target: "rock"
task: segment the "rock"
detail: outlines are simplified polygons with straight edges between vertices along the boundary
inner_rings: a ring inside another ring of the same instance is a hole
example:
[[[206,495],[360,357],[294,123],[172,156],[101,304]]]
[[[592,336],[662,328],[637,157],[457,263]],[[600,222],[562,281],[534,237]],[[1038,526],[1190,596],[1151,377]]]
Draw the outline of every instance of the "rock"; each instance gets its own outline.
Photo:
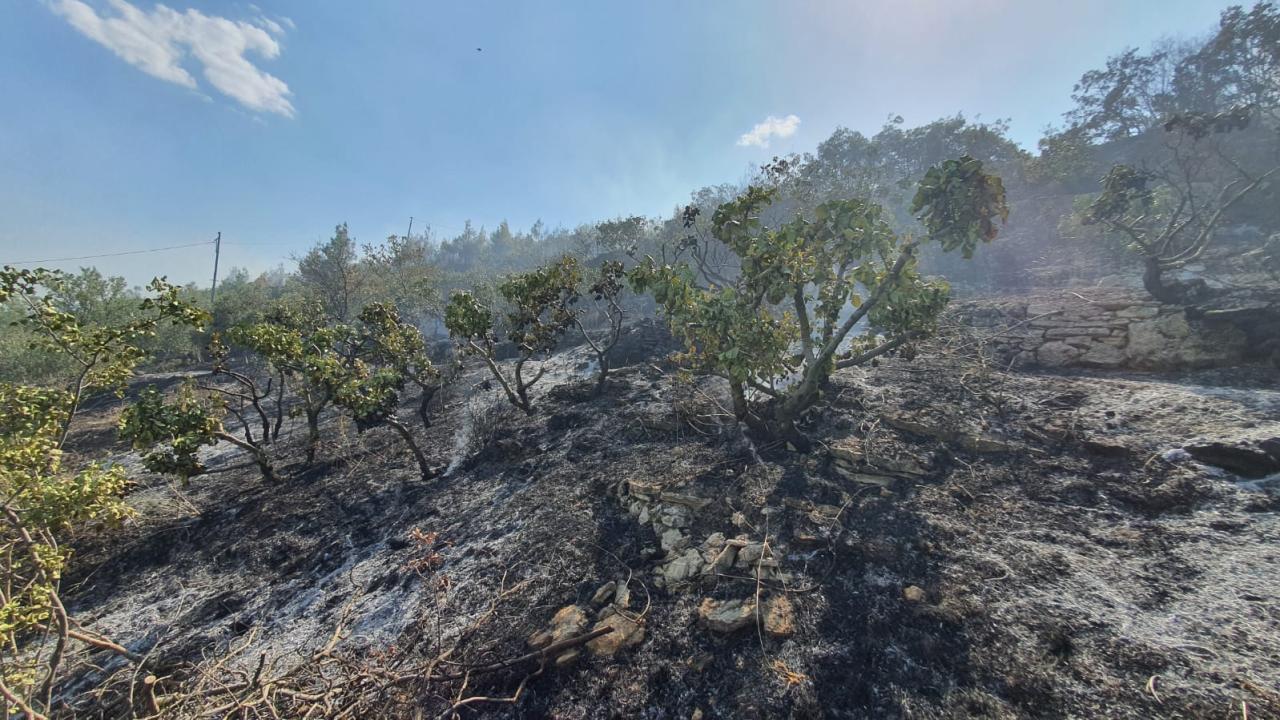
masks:
[[[1280,460],[1264,449],[1255,445],[1243,443],[1206,442],[1185,445],[1184,449],[1194,458],[1200,462],[1218,467],[1238,475],[1249,478],[1262,478],[1280,471]]]
[[[615,589],[615,582],[609,582],[598,588],[591,598],[591,602],[596,605],[604,605],[614,595]]]
[[[1111,327],[1089,326],[1071,326],[1073,327],[1055,328],[1050,328],[1045,333],[1045,338],[1050,339],[1060,339],[1083,338],[1086,342],[1093,337],[1108,337],[1111,333]]]
[[[747,526],[747,521],[745,515],[739,511],[735,511],[731,517],[731,523],[736,527],[742,527]]]
[[[789,599],[785,596],[778,596],[766,602],[763,620],[763,625],[765,632],[775,637],[786,637],[792,635],[795,631],[794,609]]]
[[[755,564],[763,555],[764,551],[764,547],[763,543],[753,542],[742,547],[738,552],[735,564],[740,567],[746,567]]]
[[[670,554],[675,552],[687,545],[687,537],[676,528],[670,528],[662,533],[660,537],[660,544],[662,549]]]
[[[859,472],[848,468],[841,464],[837,464],[832,466],[836,472],[846,479],[859,484],[872,485],[886,487],[892,484],[896,479],[892,477]]]
[[[931,437],[943,437],[948,431],[935,425],[924,422],[915,417],[893,413],[886,413],[881,415],[882,420],[887,424],[896,429],[915,434]]]
[[[755,608],[753,599],[739,600],[718,601],[710,598],[705,598],[698,608],[699,620],[703,627],[714,632],[725,633],[731,633],[747,627],[753,622]]]
[[[1083,441],[1084,448],[1093,454],[1107,457],[1124,458],[1131,456],[1133,451],[1127,445],[1115,440],[1103,438],[1090,438]]]
[[[583,609],[576,605],[570,605],[561,609],[553,616],[550,629],[535,633],[528,638],[528,644],[536,650],[570,638],[580,634],[587,625],[588,619]],[[556,665],[565,665],[575,661],[580,653],[576,649],[567,651],[557,656]]]
[[[639,510],[637,520],[642,525],[647,524],[650,520],[650,513],[648,507],[644,507]]]
[[[615,585],[615,591],[612,605],[617,608],[626,609],[630,607],[630,594],[629,585],[624,581],[618,581]]]
[[[672,503],[685,506],[696,512],[700,511],[712,501],[710,499],[700,498],[695,496],[670,492],[662,492],[659,497],[663,502]]]
[[[829,455],[836,461],[843,461],[849,465],[855,467],[864,462],[865,458],[862,440],[853,436],[833,442],[829,448]]]
[[[1156,317],[1159,313],[1157,306],[1134,306],[1123,309],[1116,310],[1117,317],[1129,319],[1148,319]]]
[[[699,574],[704,563],[702,558],[698,551],[692,549],[668,563],[662,570],[662,574],[667,586],[689,580]]]
[[[706,568],[706,572],[716,574],[723,573],[730,569],[735,563],[739,549],[736,545],[726,544],[724,548],[720,551]]]
[[[691,513],[687,507],[680,505],[661,505],[658,514],[658,521],[666,526],[674,528],[685,528],[689,527],[692,521]]]
[[[1078,359],[1081,365],[1096,367],[1118,367],[1125,362],[1125,353],[1119,346],[1104,342],[1094,342],[1089,345],[1084,354]]]
[[[651,501],[656,500],[660,495],[662,491],[662,485],[657,483],[646,483],[634,480],[627,480],[627,491],[631,496]]]
[[[1070,365],[1083,354],[1081,350],[1061,342],[1047,342],[1038,348],[1036,355],[1038,364],[1049,367],[1061,367]]]
[[[703,542],[702,547],[708,550],[717,550],[724,547],[726,539],[723,533],[717,532],[709,535],[707,539]]]
[[[587,642],[586,647],[593,655],[609,657],[614,655],[621,649],[639,644],[644,639],[644,630],[643,626],[620,614],[614,614],[600,621],[593,627],[593,631],[600,630],[606,627],[613,628],[613,632],[604,635]]]
[[[904,599],[910,602],[922,602],[925,598],[925,593],[923,589],[914,585],[910,585],[903,589],[903,595]]]

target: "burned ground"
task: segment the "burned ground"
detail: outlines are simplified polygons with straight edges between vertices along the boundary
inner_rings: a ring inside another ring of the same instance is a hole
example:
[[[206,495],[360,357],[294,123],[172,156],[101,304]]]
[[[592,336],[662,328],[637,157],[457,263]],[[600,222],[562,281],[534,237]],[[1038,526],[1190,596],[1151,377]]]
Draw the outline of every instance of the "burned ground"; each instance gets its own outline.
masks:
[[[182,488],[149,476],[129,497],[142,512],[127,527],[80,539],[64,593],[80,622],[146,656],[150,684],[101,655],[68,686],[114,671],[106,690],[73,710],[78,717],[145,715],[151,693],[164,713],[193,716],[272,695],[280,708],[300,709],[299,691],[320,692],[338,682],[335,673],[416,667],[454,647],[442,668],[476,666],[521,656],[563,607],[577,605],[589,624],[614,612],[642,627],[642,636],[612,654],[576,649],[541,667],[536,659],[462,681],[389,683],[357,716],[438,716],[463,697],[520,695],[516,703],[472,703],[458,710],[463,717],[1235,717],[1280,715],[1280,620],[1271,595],[1280,581],[1276,487],[1273,479],[1243,480],[1180,449],[1197,442],[1260,443],[1280,436],[1280,395],[1273,370],[1208,371],[1177,376],[1007,373],[942,344],[916,361],[888,360],[873,368],[840,372],[805,428],[819,446],[807,455],[754,444],[725,419],[716,382],[683,379],[655,355],[623,368],[601,397],[592,397],[582,349],[557,355],[533,416],[504,410],[476,368],[458,383],[420,439],[446,475],[426,483],[394,434],[382,429],[359,435],[339,417],[328,418],[321,463],[301,467],[301,430],[284,440],[282,482],[269,485],[231,449],[210,456],[211,473]],[[729,633],[706,616],[716,602],[788,599],[791,613],[767,632],[760,612]],[[602,585],[617,580],[631,600],[592,602]],[[252,689],[216,692],[213,679],[252,678]],[[733,546],[738,563],[716,566],[716,554]]]

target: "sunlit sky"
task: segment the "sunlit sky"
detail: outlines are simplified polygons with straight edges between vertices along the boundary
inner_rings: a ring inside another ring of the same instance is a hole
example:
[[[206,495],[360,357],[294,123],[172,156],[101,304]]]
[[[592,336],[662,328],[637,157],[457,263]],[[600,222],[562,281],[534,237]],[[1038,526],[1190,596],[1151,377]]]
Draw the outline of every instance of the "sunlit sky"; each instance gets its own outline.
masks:
[[[428,225],[443,236],[458,232],[464,223],[567,226],[624,214],[665,214],[697,187],[741,179],[749,165],[786,152],[810,151],[840,125],[872,133],[893,113],[915,125],[958,112],[981,119],[1009,118],[1014,138],[1027,148],[1069,107],[1071,87],[1081,74],[1127,46],[1145,46],[1162,36],[1204,36],[1228,3],[1205,0],[905,0],[874,2],[749,1],[537,2],[280,1],[151,3],[146,0],[5,0],[0,18],[0,263],[155,248],[224,238],[222,265],[264,270],[302,252],[345,220],[361,242]],[[156,275],[208,283],[213,248],[200,248],[47,264],[68,269],[90,264],[139,284]]]

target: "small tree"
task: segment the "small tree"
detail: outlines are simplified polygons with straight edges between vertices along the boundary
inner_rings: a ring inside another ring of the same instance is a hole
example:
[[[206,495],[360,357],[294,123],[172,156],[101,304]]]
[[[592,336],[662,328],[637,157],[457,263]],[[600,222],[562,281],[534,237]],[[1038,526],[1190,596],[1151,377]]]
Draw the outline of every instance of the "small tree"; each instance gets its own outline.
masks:
[[[559,260],[529,272],[508,276],[497,288],[509,307],[504,316],[507,339],[516,346],[518,354],[510,379],[504,374],[496,359],[496,335],[493,312],[468,292],[460,291],[453,294],[446,309],[445,325],[462,351],[482,358],[512,404],[530,414],[533,409],[528,391],[545,373],[545,365],[541,366],[532,378],[524,378],[524,368],[531,359],[549,354],[563,335],[575,322],[573,306],[579,299],[578,286],[582,278],[578,261],[569,255]]]
[[[739,257],[741,271],[736,281],[705,288],[695,283],[698,273],[688,266],[659,265],[650,258],[633,269],[629,279],[637,292],[651,292],[686,343],[685,361],[695,368],[724,377],[729,383],[735,416],[762,434],[782,437],[802,449],[809,444],[794,425],[803,412],[818,402],[821,388],[835,369],[855,366],[900,348],[930,332],[949,295],[945,282],[922,279],[916,269],[917,240],[893,233],[880,206],[860,200],[838,200],[820,204],[812,220],[800,217],[775,229],[763,229],[758,215],[775,198],[776,190],[752,186],[734,201],[719,206],[712,219],[714,237]],[[978,244],[996,236],[995,220],[1008,217],[1001,180],[984,172],[981,162],[966,156],[931,168],[920,185],[912,206],[928,232],[927,238],[970,257]],[[865,321],[865,331],[851,338],[851,333]],[[753,396],[765,397],[764,403],[752,402]]]
[[[144,466],[152,472],[175,475],[186,481],[207,471],[197,454],[201,447],[227,442],[244,450],[256,464],[265,480],[273,483],[277,478],[265,437],[254,438],[250,424],[238,413],[245,439],[237,438],[224,428],[222,418],[228,410],[225,399],[212,397],[208,390],[200,388],[192,382],[181,387],[174,400],[166,400],[162,392],[153,385],[140,392],[138,399],[123,411],[119,425],[120,435],[136,449],[145,452],[142,458]]]
[[[154,335],[163,323],[201,327],[208,321],[208,314],[182,298],[181,289],[160,278],[153,279],[147,288],[154,294],[138,302],[136,314],[116,320],[93,324],[59,306],[52,288],[64,286],[64,273],[45,269],[21,270],[6,266],[0,273],[0,302],[19,301],[26,309],[26,314],[18,322],[32,330],[32,348],[54,354],[69,361],[74,373],[66,384],[67,400],[64,413],[59,416],[61,430],[58,441],[59,449],[64,444],[72,422],[86,395],[96,391],[111,390],[121,393],[137,366],[148,357],[142,345]]]
[[[1222,140],[1228,135],[1248,128],[1254,113],[1247,107],[1218,113],[1186,113],[1172,117],[1165,125],[1167,136],[1163,161],[1141,168],[1116,164],[1103,179],[1103,191],[1083,215],[1085,224],[1099,224],[1123,235],[1144,261],[1143,287],[1156,299],[1166,303],[1193,305],[1206,299],[1207,287],[1203,281],[1189,283],[1169,278],[1167,274],[1201,258],[1212,243],[1228,212],[1243,200],[1262,189],[1280,173],[1280,164],[1271,158],[1258,168],[1257,158],[1234,157]]]
[[[119,645],[77,628],[60,599],[59,581],[70,553],[65,536],[93,523],[119,521],[130,513],[121,498],[127,484],[123,468],[91,464],[73,473],[63,470],[63,447],[84,397],[106,389],[122,393],[138,364],[148,357],[141,345],[165,322],[200,326],[208,316],[180,298],[178,289],[157,278],[149,285],[154,295],[139,302],[134,313],[100,318],[92,324],[59,306],[52,288],[61,286],[62,273],[41,269],[29,271],[5,267],[0,273],[0,303],[19,303],[27,312],[17,321],[33,330],[33,346],[65,360],[74,371],[64,390],[0,383],[0,603],[0,690],[6,714],[21,712],[31,718],[43,718],[53,705],[54,685],[72,640],[111,651],[137,662],[140,658]]]
[[[394,306],[387,304],[371,304],[362,311],[360,328],[344,328],[341,349],[314,369],[318,380],[328,385],[335,404],[350,413],[360,433],[380,425],[388,426],[401,436],[416,460],[423,479],[428,480],[436,475],[420,445],[407,425],[396,416],[405,385],[416,384],[421,392],[418,414],[425,426],[429,426],[428,408],[431,398],[439,388],[440,374],[432,365],[425,351],[425,343],[416,327],[401,322]]]
[[[319,301],[327,314],[336,321],[347,322],[358,310],[370,281],[370,277],[360,262],[358,248],[354,239],[350,237],[347,224],[336,225],[333,237],[309,250],[305,255],[297,259],[299,280],[312,296]]]
[[[360,318],[364,331],[364,340],[369,357],[380,365],[392,368],[410,384],[418,388],[417,414],[424,428],[431,426],[430,406],[450,377],[431,361],[424,336],[417,326],[403,321],[396,306],[388,303],[373,303],[362,311]]]
[[[596,305],[596,314],[606,326],[603,331],[597,329],[589,330],[580,313],[574,314],[574,320],[597,359],[598,370],[595,391],[597,395],[603,393],[610,368],[608,355],[616,345],[620,337],[624,316],[619,300],[624,289],[623,280],[626,276],[621,261],[605,261],[600,267],[593,283],[588,289],[588,294]]]
[[[250,349],[264,358],[277,373],[278,410],[283,409],[283,393],[288,382],[299,400],[308,426],[305,461],[308,466],[314,463],[320,439],[320,416],[333,399],[331,386],[316,373],[335,356],[335,343],[342,332],[324,324],[323,315],[319,308],[309,304],[295,305],[281,304],[271,310],[262,322],[232,328],[227,334],[233,344]],[[277,417],[276,428],[281,423]]]

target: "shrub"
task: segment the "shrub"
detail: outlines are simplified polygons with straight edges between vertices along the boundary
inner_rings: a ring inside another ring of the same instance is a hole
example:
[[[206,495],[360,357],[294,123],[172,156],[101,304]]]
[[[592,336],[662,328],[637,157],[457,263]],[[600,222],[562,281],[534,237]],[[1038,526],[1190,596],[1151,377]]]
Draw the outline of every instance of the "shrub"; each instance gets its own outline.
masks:
[[[931,331],[950,294],[944,281],[921,278],[916,267],[917,240],[894,233],[879,205],[856,199],[830,201],[818,206],[812,220],[801,216],[775,229],[763,228],[759,215],[776,197],[776,190],[752,185],[739,198],[718,207],[712,220],[713,236],[738,256],[741,271],[737,279],[707,286],[696,283],[697,273],[687,265],[660,265],[648,257],[628,275],[636,292],[651,292],[687,346],[682,359],[691,367],[727,378],[736,417],[763,434],[782,436],[800,448],[809,444],[794,426],[800,415],[817,402],[823,385],[835,369],[858,365],[907,346]],[[928,233],[926,238],[970,258],[979,243],[994,239],[997,220],[1008,216],[1000,178],[984,173],[981,161],[963,156],[930,169],[920,184],[912,206]],[[865,320],[865,332],[850,335]],[[766,398],[764,403],[752,402],[754,395]]]
[[[516,346],[518,355],[509,378],[497,364],[495,331],[493,312],[470,293],[462,291],[453,294],[446,309],[445,323],[451,335],[464,353],[481,357],[511,403],[529,414],[534,409],[527,392],[544,374],[545,366],[540,367],[532,379],[524,376],[525,366],[531,359],[549,354],[560,339],[575,322],[573,306],[579,299],[580,267],[575,257],[564,256],[560,260],[528,272],[512,275],[503,280],[498,287],[499,293],[510,307],[505,313],[506,338]]]

